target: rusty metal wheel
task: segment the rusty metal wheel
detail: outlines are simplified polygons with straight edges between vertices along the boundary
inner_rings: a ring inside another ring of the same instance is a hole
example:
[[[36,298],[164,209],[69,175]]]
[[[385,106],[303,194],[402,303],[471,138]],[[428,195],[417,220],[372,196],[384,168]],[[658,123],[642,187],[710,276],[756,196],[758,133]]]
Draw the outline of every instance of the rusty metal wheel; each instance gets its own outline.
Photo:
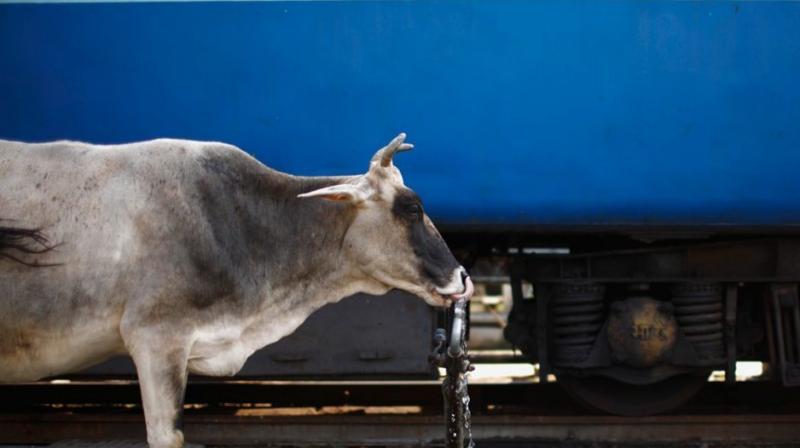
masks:
[[[579,377],[562,374],[558,376],[558,381],[574,399],[589,409],[606,413],[624,416],[645,416],[665,413],[673,410],[684,404],[697,394],[706,382],[710,372],[706,372],[702,374],[693,375],[687,374],[674,376],[653,384],[643,385],[628,384],[609,378],[597,376],[587,377]]]

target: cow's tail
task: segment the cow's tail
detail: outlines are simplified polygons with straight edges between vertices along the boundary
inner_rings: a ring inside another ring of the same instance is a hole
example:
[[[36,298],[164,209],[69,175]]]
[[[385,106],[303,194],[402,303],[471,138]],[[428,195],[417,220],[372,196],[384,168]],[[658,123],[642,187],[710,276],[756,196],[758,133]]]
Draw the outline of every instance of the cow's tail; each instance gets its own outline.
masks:
[[[52,264],[44,264],[36,261],[35,256],[53,250],[57,245],[51,243],[47,236],[43,233],[41,228],[28,228],[3,225],[7,220],[0,219],[0,257],[28,266],[35,267],[52,266]]]

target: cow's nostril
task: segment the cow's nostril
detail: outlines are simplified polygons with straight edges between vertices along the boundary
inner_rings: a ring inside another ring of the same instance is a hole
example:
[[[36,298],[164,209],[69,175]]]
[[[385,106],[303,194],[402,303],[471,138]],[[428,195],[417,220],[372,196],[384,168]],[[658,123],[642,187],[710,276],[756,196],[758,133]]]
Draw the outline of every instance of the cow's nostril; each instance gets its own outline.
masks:
[[[466,284],[466,280],[469,276],[465,268],[462,267],[461,270],[461,278],[462,284]]]

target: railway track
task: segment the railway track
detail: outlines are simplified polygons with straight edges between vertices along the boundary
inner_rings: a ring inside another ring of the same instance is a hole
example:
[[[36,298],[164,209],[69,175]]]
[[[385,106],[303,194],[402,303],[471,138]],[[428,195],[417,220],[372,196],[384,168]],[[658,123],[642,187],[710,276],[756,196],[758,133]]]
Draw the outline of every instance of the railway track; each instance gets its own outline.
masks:
[[[188,442],[212,446],[442,446],[444,424],[441,414],[441,394],[437,382],[370,382],[348,383],[316,382],[209,382],[189,386],[184,427]],[[675,415],[636,418],[590,415],[572,405],[555,384],[515,384],[478,384],[470,386],[473,403],[473,433],[480,446],[552,446],[557,440],[563,446],[714,446],[797,446],[800,417],[800,391],[774,388],[767,384],[743,383],[731,388],[712,383],[695,401]],[[134,382],[107,383],[35,384],[0,387],[0,444],[45,444],[68,440],[102,441],[115,440],[144,440],[144,423],[138,403],[138,391]]]
[[[617,444],[671,444],[701,441],[708,443],[766,443],[796,446],[800,416],[754,415],[732,416],[713,415],[701,416],[669,416],[638,418],[628,418],[600,416],[534,416],[526,415],[474,416],[473,433],[476,443],[493,445],[540,444],[556,441],[595,443],[599,441]],[[443,422],[439,415],[362,415],[292,416],[245,416],[196,414],[185,417],[184,430],[189,443],[218,446],[289,445],[382,446],[442,446]],[[4,444],[40,444],[68,440],[144,440],[144,424],[141,416],[105,414],[53,414],[43,415],[17,414],[0,418]]]

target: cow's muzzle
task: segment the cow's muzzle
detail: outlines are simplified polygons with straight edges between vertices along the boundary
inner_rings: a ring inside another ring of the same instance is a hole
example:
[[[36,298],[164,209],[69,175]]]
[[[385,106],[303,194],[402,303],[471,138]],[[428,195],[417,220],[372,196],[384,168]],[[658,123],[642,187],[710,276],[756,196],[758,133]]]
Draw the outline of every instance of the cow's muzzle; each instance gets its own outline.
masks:
[[[469,299],[474,294],[474,285],[468,273],[463,267],[459,266],[453,273],[453,277],[450,283],[444,287],[438,287],[434,289],[435,293],[444,299],[451,300]]]
[[[472,281],[469,275],[465,271],[462,281],[464,285],[464,289],[462,293],[458,294],[454,294],[449,297],[454,300],[459,300],[464,299],[469,300],[474,293],[474,286]]]

